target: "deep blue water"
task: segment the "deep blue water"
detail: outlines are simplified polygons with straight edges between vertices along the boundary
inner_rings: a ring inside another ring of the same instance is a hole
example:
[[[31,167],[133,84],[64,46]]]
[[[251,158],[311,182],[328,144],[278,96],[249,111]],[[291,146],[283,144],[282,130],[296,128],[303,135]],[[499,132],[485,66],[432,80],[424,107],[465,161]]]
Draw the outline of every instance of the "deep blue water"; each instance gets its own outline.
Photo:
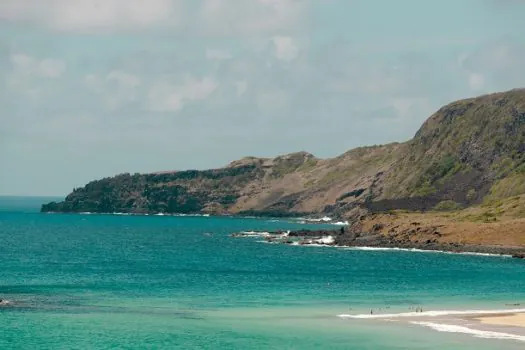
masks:
[[[337,314],[367,314],[371,309],[385,313],[402,313],[419,304],[427,310],[504,309],[509,304],[525,304],[525,263],[508,258],[427,253],[352,250],[321,247],[317,248],[265,244],[254,238],[230,238],[229,233],[247,230],[272,230],[305,227],[293,221],[239,218],[40,214],[38,200],[19,200],[12,206],[5,197],[0,203],[0,298],[12,301],[8,307],[0,307],[0,349],[85,349],[126,348],[130,349],[159,348],[241,349],[252,348],[291,349],[521,349],[525,343],[514,340],[482,339],[463,334],[439,332],[407,322],[386,322],[371,320],[342,320]]]

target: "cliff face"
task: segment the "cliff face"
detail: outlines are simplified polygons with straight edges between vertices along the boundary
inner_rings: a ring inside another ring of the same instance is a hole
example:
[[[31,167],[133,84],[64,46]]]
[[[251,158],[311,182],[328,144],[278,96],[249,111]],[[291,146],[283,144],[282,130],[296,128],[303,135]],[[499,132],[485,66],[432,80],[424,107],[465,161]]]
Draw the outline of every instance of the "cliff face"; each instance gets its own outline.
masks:
[[[425,210],[436,208],[448,209],[480,203],[484,199],[500,199],[525,193],[525,89],[506,92],[455,102],[442,108],[427,120],[411,141],[386,145],[357,148],[332,159],[319,159],[306,152],[293,153],[272,159],[258,158],[245,158],[231,163],[224,168],[204,171],[187,171],[151,174],[124,174],[92,182],[68,195],[64,202],[47,204],[42,207],[43,212],[94,212],[251,214],[276,216],[283,215],[326,214],[341,216],[357,216],[368,211],[379,212],[394,209]]]

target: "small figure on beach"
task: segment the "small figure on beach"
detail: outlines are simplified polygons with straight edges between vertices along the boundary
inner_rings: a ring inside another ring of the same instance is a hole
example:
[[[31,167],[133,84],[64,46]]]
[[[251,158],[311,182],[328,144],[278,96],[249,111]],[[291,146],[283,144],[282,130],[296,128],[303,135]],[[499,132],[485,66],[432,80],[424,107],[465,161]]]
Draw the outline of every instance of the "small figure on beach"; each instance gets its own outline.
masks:
[[[373,314],[373,310],[371,308],[370,312],[371,316]]]

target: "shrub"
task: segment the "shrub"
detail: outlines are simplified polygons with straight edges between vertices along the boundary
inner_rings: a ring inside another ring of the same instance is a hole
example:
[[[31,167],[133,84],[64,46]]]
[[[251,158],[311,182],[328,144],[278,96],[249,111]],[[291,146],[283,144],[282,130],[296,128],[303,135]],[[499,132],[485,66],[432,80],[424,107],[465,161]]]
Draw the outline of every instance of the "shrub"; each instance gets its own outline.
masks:
[[[450,200],[444,200],[446,201],[442,201],[435,206],[434,209],[438,211],[451,211],[461,209],[461,205],[458,203],[454,201]]]

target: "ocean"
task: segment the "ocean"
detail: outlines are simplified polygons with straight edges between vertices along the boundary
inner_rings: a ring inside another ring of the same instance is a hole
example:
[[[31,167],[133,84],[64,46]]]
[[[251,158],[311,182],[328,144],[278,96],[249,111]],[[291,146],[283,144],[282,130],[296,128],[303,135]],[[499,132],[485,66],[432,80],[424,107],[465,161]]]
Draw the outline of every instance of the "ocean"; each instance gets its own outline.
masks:
[[[381,250],[361,250],[340,248],[291,246],[265,243],[259,238],[231,238],[231,232],[326,227],[327,225],[305,225],[293,220],[225,217],[199,217],[39,214],[38,208],[43,199],[0,198],[0,298],[9,302],[0,307],[0,349],[477,349],[525,349],[525,334],[510,328],[488,328],[451,314],[468,310],[500,310],[525,308],[525,263],[521,260],[503,257]],[[414,313],[415,307],[424,309],[422,313]]]

